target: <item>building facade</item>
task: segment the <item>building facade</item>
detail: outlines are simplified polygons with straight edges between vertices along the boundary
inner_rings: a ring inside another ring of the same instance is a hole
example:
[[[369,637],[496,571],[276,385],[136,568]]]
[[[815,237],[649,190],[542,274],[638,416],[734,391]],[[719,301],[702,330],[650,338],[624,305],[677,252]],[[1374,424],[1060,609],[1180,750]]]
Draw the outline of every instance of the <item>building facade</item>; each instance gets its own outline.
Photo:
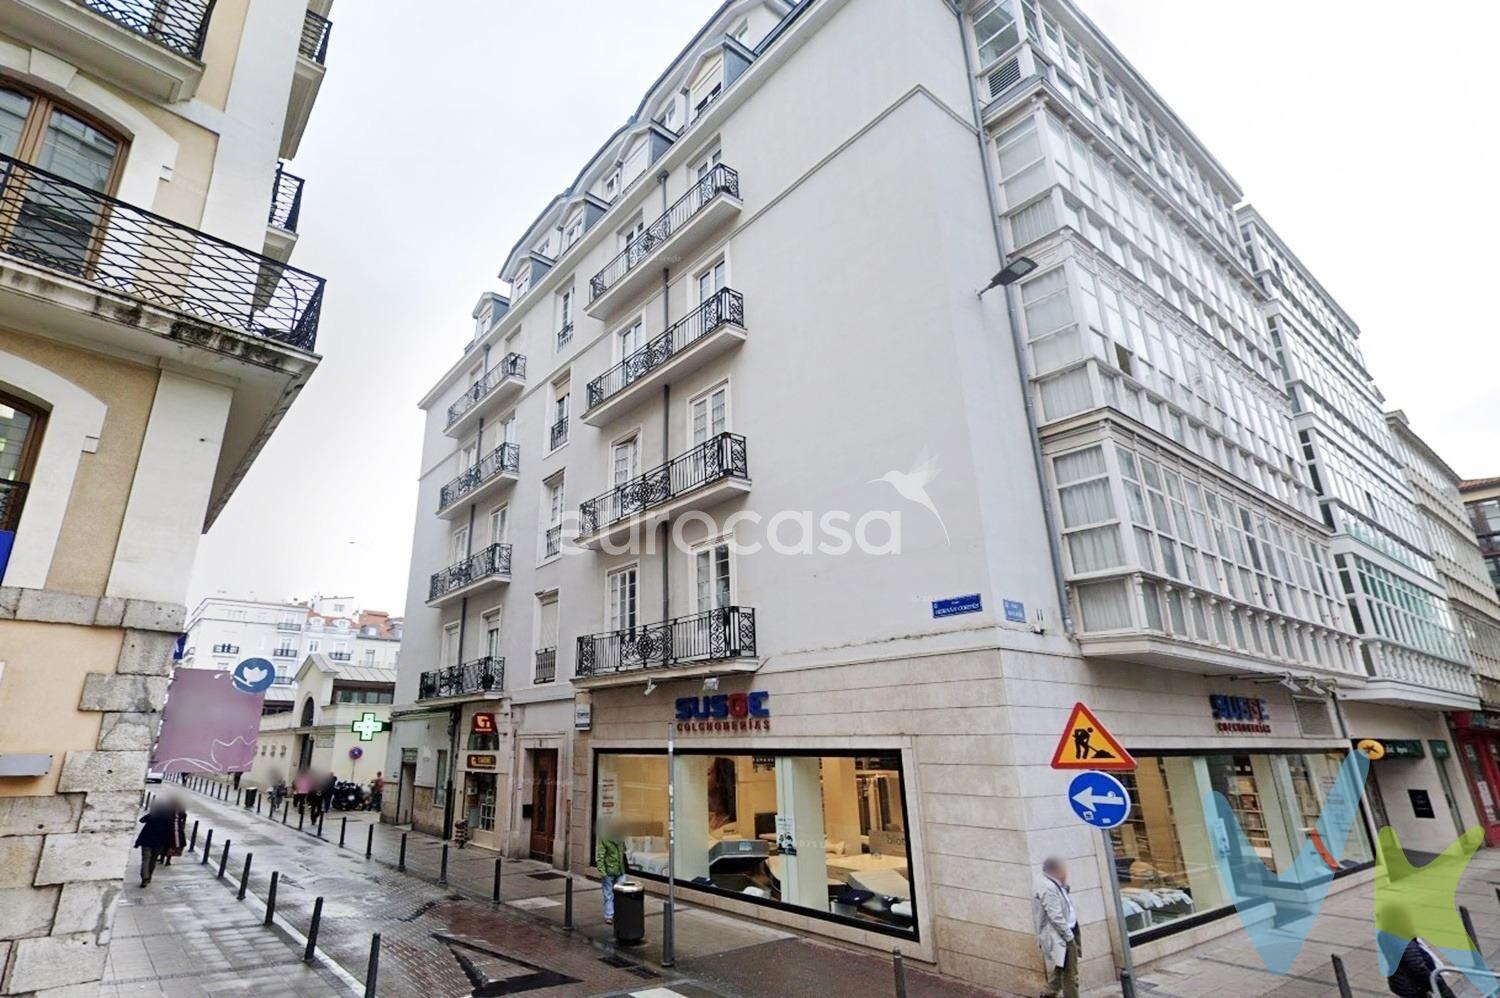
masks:
[[[1500,592],[1500,478],[1464,480],[1460,485],[1460,490],[1491,579],[1496,589]]]
[[[334,775],[340,780],[367,786],[386,765],[388,728],[397,670],[392,666],[371,666],[335,661],[325,653],[309,653],[293,677],[292,694],[293,709],[266,715],[262,720],[253,767],[246,778],[247,785],[269,790],[283,781],[289,786],[299,772]]]
[[[1402,457],[1430,540],[1437,570],[1444,583],[1452,615],[1471,662],[1483,710],[1454,711],[1450,717],[1463,770],[1489,845],[1500,844],[1500,703],[1500,606],[1459,490],[1460,477],[1412,427],[1404,411],[1387,413],[1387,420]]]
[[[460,819],[478,844],[587,871],[601,824],[623,837],[631,866],[655,886],[667,876],[668,799],[675,800],[675,873],[694,903],[908,955],[954,975],[1023,992],[1041,983],[1029,903],[1036,869],[1049,854],[1067,859],[1086,935],[1085,980],[1111,980],[1123,944],[1108,913],[1113,877],[1124,895],[1128,943],[1143,963],[1237,928],[1218,857],[1288,870],[1324,803],[1352,735],[1446,743],[1440,710],[1478,705],[1470,682],[1413,721],[1397,700],[1354,701],[1381,686],[1351,612],[1268,318],[1273,304],[1239,232],[1240,187],[1124,58],[1071,3],[728,0],[661,74],[632,115],[522,235],[499,271],[509,293],[481,296],[463,354],[428,394],[403,661],[387,766],[402,794],[386,796],[386,816],[445,834]],[[1142,764],[1129,780],[1137,805],[1108,843],[1074,817],[1051,755],[1078,700],[1088,702]],[[1444,847],[1473,806],[1446,793],[1436,748],[1380,772],[1386,794],[1426,793],[1437,820],[1391,809],[1389,821],[1413,848]],[[1373,856],[1364,822],[1332,863],[1340,885],[1368,880]],[[1247,836],[1234,843],[1192,803],[1225,796]],[[1463,659],[1428,663],[1466,676]]]
[[[333,663],[396,670],[404,621],[381,610],[362,610],[354,597],[315,597],[307,601],[268,602],[215,596],[204,598],[189,616],[180,666],[227,671],[246,658],[257,657],[273,662],[277,679],[264,695],[267,714],[292,709],[297,669],[308,655],[323,654]]]
[[[300,211],[299,183],[278,164],[295,154],[324,71],[327,1],[168,0],[151,4],[18,0],[0,7],[0,574],[0,994],[48,994],[101,978],[112,915],[135,830],[148,755],[165,692],[199,536],[211,525],[320,360],[315,350],[324,281],[287,263]]]

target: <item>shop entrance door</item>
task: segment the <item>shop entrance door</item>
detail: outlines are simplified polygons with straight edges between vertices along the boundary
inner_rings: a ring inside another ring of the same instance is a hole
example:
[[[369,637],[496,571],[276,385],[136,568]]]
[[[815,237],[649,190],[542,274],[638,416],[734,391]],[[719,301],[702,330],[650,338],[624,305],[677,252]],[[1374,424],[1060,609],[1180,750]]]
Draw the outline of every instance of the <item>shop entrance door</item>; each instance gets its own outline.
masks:
[[[1500,795],[1496,791],[1500,784],[1500,773],[1497,768],[1495,740],[1486,733],[1460,734],[1456,736],[1456,748],[1462,760],[1462,768],[1467,776],[1480,820],[1484,826],[1486,844],[1491,846],[1500,845]]]
[[[553,861],[553,842],[556,830],[555,804],[558,772],[558,752],[552,749],[532,750],[533,766],[530,837],[530,858],[546,862]]]
[[[496,773],[468,772],[465,776],[464,810],[462,817],[467,822],[470,841],[481,847],[498,850],[499,846],[496,828]]]

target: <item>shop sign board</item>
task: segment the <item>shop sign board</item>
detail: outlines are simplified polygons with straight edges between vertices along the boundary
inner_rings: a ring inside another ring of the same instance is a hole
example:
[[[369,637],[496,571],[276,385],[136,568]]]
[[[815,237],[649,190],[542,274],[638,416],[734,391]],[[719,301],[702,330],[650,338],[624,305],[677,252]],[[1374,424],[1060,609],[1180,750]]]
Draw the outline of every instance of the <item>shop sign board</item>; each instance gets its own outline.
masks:
[[[682,697],[675,700],[675,716],[676,730],[681,733],[698,733],[764,731],[770,730],[771,709],[769,703],[770,694],[766,691],[754,691],[747,693],[737,693]]]
[[[485,713],[476,713],[472,716],[471,731],[476,734],[495,734],[497,729],[494,713]]]
[[[1424,759],[1426,754],[1422,742],[1415,739],[1379,739],[1367,738],[1356,741],[1355,747],[1373,762],[1388,758],[1397,759]]]
[[[1080,820],[1093,827],[1106,830],[1122,824],[1129,815],[1131,804],[1129,792],[1120,780],[1106,772],[1090,771],[1077,774],[1071,781],[1068,790],[1069,805]]]
[[[1431,749],[1434,759],[1443,760],[1450,758],[1451,754],[1449,745],[1446,741],[1439,739],[1433,739],[1428,742]]]
[[[592,721],[592,706],[591,702],[576,701],[575,706],[575,730],[584,731],[591,731]]]
[[[1259,698],[1218,694],[1212,694],[1208,698],[1216,729],[1222,733],[1251,733],[1268,734],[1272,732],[1270,711],[1265,701]]]
[[[467,755],[467,764],[466,768],[472,770],[491,770],[497,768],[497,757],[492,754],[478,754],[472,753]]]
[[[1104,726],[1086,705],[1080,702],[1072,709],[1051,761],[1051,768],[1065,770],[1128,771],[1136,769],[1136,762],[1120,743]]]

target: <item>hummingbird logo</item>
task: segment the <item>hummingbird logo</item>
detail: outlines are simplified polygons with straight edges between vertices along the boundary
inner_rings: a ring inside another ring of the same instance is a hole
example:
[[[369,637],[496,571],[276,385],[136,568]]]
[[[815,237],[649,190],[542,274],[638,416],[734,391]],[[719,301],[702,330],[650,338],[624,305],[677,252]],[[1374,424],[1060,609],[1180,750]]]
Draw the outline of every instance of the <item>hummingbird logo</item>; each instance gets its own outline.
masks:
[[[878,478],[870,480],[870,484],[882,482],[889,484],[905,499],[928,510],[938,522],[947,543],[951,546],[951,540],[943,520],[927,491],[927,486],[938,476],[938,466],[935,459],[924,446],[910,470],[905,472],[893,470]]]

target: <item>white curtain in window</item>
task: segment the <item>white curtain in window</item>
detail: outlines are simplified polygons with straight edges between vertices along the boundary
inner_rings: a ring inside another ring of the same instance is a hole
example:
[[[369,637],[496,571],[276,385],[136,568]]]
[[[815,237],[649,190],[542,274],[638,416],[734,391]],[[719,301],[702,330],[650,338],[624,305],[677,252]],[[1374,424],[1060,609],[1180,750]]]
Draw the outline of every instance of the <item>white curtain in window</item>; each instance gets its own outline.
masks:
[[[1040,383],[1040,391],[1046,419],[1053,420],[1086,410],[1092,405],[1092,395],[1087,368],[1080,367]]]
[[[1115,525],[1076,532],[1067,535],[1070,556],[1074,571],[1078,573],[1097,571],[1122,565],[1118,529]]]
[[[1112,520],[1115,516],[1107,479],[1097,479],[1092,481],[1065,487],[1060,490],[1063,521],[1066,528]]]
[[[1054,474],[1059,484],[1067,484],[1083,479],[1105,474],[1106,468],[1101,447],[1095,446],[1058,456],[1054,461]]]
[[[1129,590],[1123,580],[1079,586],[1077,590],[1085,631],[1094,632],[1128,628],[1132,625],[1129,600]]]

